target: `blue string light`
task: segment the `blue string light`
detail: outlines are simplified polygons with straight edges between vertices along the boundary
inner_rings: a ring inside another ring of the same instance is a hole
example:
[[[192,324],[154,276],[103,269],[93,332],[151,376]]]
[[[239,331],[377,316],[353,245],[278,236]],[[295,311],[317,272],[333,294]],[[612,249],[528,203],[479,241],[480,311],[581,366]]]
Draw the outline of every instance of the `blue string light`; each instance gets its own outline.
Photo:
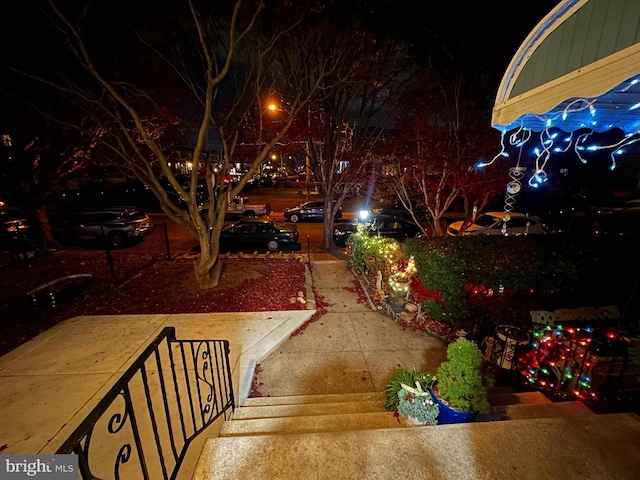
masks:
[[[545,115],[530,113],[521,117],[517,129],[507,136],[507,132],[515,128],[514,124],[501,127],[501,150],[491,161],[477,163],[480,168],[488,166],[501,157],[509,157],[508,147],[514,147],[521,150],[533,139],[534,127],[540,127],[539,143],[530,150],[535,158],[535,166],[527,184],[533,188],[538,188],[549,180],[545,169],[552,156],[565,154],[572,149],[577,158],[584,164],[588,163],[588,156],[602,153],[607,154],[610,160],[609,169],[613,170],[617,167],[619,157],[627,151],[627,147],[640,141],[640,117],[628,116],[618,116],[613,121],[603,117],[611,112],[611,107],[597,108],[602,105],[607,106],[611,103],[611,95],[627,92],[640,94],[640,75],[623,82],[608,92],[596,98],[577,98],[569,99],[557,106],[563,109],[557,113],[550,112]],[[595,134],[620,128],[625,137],[612,143],[591,142],[600,137]],[[640,108],[640,101],[627,108],[629,112]],[[558,131],[570,132],[567,137],[560,139]],[[578,134],[578,130],[587,130]]]

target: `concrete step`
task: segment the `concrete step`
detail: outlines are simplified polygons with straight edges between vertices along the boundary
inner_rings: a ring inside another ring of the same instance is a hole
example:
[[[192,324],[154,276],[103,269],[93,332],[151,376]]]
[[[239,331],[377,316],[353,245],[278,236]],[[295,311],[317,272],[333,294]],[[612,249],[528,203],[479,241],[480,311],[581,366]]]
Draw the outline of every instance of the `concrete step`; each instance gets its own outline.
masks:
[[[261,418],[233,420],[225,422],[219,433],[220,437],[255,435],[293,434],[317,432],[328,432],[377,429],[401,428],[410,426],[403,417],[391,412],[381,412],[313,415],[289,417]]]
[[[279,397],[252,397],[246,399],[242,406],[286,405],[325,403],[352,402],[375,400],[380,402],[384,402],[384,392],[366,392],[364,393],[328,394],[312,395],[283,396]]]
[[[317,432],[308,434],[264,435],[213,438],[206,441],[192,480],[216,480],[229,479],[258,480],[270,479],[289,480],[304,478],[323,479],[387,479],[391,478],[434,479],[473,479],[512,480],[516,478],[544,478],[548,480],[576,480],[614,478],[618,480],[636,480],[640,469],[640,420],[636,414],[607,414],[519,420],[504,422],[478,422],[430,427],[399,428],[358,431]]]
[[[526,404],[545,404],[552,403],[552,401],[542,393],[538,391],[533,391],[531,392],[511,392],[489,393],[488,399],[491,406]]]
[[[288,404],[238,407],[234,412],[232,420],[276,417],[308,416],[315,415],[364,413],[385,411],[382,402],[377,399],[375,400],[366,400],[350,402],[320,403],[302,404]]]
[[[580,401],[566,401],[568,402],[544,403],[524,403],[518,404],[496,405],[491,406],[490,412],[486,414],[478,414],[475,419],[476,422],[487,422],[511,420],[526,419],[534,419],[560,417],[579,415],[597,415]]]

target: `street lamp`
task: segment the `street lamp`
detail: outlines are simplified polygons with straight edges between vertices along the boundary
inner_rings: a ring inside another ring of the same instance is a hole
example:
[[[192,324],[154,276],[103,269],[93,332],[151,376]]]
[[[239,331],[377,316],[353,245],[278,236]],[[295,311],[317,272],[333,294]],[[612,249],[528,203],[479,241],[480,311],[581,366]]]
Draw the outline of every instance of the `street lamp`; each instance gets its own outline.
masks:
[[[310,196],[309,185],[311,173],[311,169],[310,160],[311,156],[309,140],[305,142],[305,173],[306,195],[306,200],[308,201]],[[267,111],[274,112],[281,111],[281,109],[276,103],[272,101],[267,106]],[[307,118],[308,128],[310,129],[311,118],[310,114],[310,110],[311,109],[307,108]],[[281,169],[283,169],[282,158],[281,154]]]

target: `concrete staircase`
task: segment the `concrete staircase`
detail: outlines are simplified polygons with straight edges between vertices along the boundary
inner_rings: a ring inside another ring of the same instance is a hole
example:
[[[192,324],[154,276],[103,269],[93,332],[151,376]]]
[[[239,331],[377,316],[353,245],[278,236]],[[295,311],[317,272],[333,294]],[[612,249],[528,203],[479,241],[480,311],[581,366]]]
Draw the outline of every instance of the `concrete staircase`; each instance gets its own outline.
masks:
[[[296,433],[327,432],[407,427],[408,425],[401,417],[384,410],[382,393],[365,393],[359,394],[310,395],[305,396],[248,398],[242,407],[237,408],[231,421],[225,422],[220,432],[220,437],[226,437],[242,435],[267,435]]]
[[[198,480],[237,479],[373,479],[406,478],[461,479],[470,478],[503,479],[531,478],[560,479],[635,479],[640,468],[640,417],[634,414],[597,415],[580,402],[553,403],[540,392],[500,393],[490,395],[491,411],[466,424],[417,427],[407,424],[402,417],[383,409],[383,393],[250,398],[234,412],[233,419],[224,423],[217,438],[208,439],[205,443],[193,479]]]

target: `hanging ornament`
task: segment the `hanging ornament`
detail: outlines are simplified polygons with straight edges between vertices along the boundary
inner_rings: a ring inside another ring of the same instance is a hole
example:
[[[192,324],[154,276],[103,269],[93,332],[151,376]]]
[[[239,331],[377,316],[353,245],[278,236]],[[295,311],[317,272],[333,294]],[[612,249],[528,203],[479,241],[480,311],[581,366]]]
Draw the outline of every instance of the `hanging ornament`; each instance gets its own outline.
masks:
[[[509,212],[513,211],[514,206],[516,201],[516,195],[520,192],[522,187],[521,180],[523,177],[527,167],[514,166],[509,169],[509,174],[511,181],[507,185],[506,191],[504,211]]]

